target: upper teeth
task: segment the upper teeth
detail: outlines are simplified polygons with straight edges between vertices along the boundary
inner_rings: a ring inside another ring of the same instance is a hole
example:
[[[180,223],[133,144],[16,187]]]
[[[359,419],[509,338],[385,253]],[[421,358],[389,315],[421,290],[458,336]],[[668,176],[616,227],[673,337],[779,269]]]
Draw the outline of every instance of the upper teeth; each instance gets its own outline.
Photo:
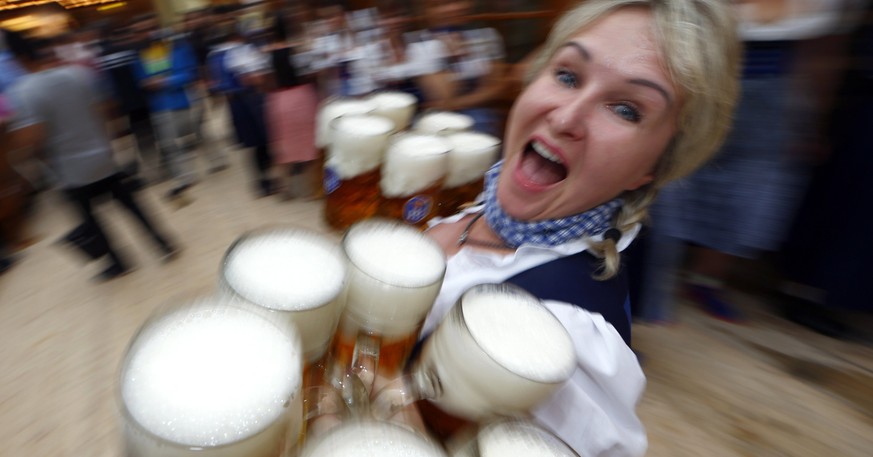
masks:
[[[531,143],[533,150],[542,157],[557,164],[561,164],[561,159],[556,155],[549,151],[546,146],[536,141]]]

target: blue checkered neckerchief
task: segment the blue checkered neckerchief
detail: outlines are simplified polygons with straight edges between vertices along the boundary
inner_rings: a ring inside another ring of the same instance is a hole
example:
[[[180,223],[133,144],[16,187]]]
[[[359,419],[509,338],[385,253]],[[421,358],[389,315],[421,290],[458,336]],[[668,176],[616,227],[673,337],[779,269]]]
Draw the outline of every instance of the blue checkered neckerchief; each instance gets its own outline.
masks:
[[[622,198],[616,198],[597,207],[582,213],[562,218],[534,221],[523,221],[515,219],[505,213],[496,198],[498,178],[503,161],[496,163],[486,174],[485,181],[485,217],[491,229],[505,242],[508,247],[516,248],[522,245],[556,246],[584,236],[591,236],[603,233],[612,226],[614,216],[623,203]]]

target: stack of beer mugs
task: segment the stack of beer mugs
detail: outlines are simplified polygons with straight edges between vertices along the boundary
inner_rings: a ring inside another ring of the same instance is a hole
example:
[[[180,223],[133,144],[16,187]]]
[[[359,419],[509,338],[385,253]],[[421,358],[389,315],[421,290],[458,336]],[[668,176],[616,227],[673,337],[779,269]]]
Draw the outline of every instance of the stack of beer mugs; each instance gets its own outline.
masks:
[[[147,320],[130,343],[123,359],[119,391],[127,456],[135,457],[231,456],[260,457],[379,455],[445,456],[446,419],[472,426],[525,414],[567,380],[575,367],[575,353],[566,330],[538,300],[513,285],[482,285],[469,289],[423,344],[418,356],[411,360],[425,318],[441,288],[447,263],[442,248],[417,228],[398,220],[372,218],[352,224],[341,240],[297,227],[271,227],[244,233],[223,254],[216,294],[169,307]]]
[[[359,99],[341,98],[329,100],[319,109],[317,142],[326,157],[323,178],[325,201],[325,220],[333,229],[344,230],[356,222],[375,216],[400,220],[421,228],[432,216],[453,214],[463,203],[471,202],[481,191],[484,172],[498,159],[500,140],[492,136],[471,130],[474,124],[471,116],[447,111],[428,111],[415,118],[417,107],[415,98],[407,93],[387,91]]]

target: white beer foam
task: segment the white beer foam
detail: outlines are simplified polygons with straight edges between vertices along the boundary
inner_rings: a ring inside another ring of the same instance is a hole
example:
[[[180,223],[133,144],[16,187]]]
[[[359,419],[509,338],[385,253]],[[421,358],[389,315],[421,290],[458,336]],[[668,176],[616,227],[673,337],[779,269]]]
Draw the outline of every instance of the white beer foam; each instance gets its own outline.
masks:
[[[382,178],[380,184],[382,194],[387,197],[392,198],[411,196],[432,186],[445,176],[448,170],[448,156],[451,149],[451,144],[442,138],[434,135],[413,133],[404,133],[396,136],[389,146],[382,167]]]
[[[302,457],[446,457],[445,452],[435,443],[415,433],[400,426],[384,422],[349,422],[336,427],[306,446],[302,453]]]
[[[513,421],[507,421],[494,424],[481,431],[478,438],[479,457],[579,457],[567,445],[547,432],[531,424]]]
[[[471,334],[482,349],[500,365],[525,378],[544,383],[562,382],[570,376],[575,368],[575,351],[571,338],[559,320],[537,300],[523,295],[487,293],[476,293],[464,296],[463,309],[464,319]]]
[[[443,188],[449,188],[457,187],[480,179],[485,173],[497,160],[501,141],[494,136],[478,132],[469,131],[453,133],[445,136],[453,148],[449,154],[448,172]]]
[[[346,278],[346,266],[340,249],[321,235],[310,231],[290,229],[283,230],[277,229],[242,237],[230,250],[224,262],[224,277],[228,284],[237,294],[258,305],[277,310],[290,311],[299,311],[318,307],[332,300],[339,295],[344,286]]]
[[[381,165],[390,135],[394,131],[395,123],[391,119],[376,115],[344,115],[335,120],[332,126],[332,143],[328,150],[327,166],[333,170],[343,179],[349,179],[375,169]]]
[[[180,309],[151,322],[135,339],[121,384],[122,399],[131,417],[145,429],[163,439],[187,446],[210,447],[223,445],[251,437],[267,427],[286,411],[286,404],[301,387],[301,353],[294,335],[255,314],[217,303],[205,302],[193,308]]]
[[[397,131],[399,131],[407,129],[416,110],[417,104],[417,100],[415,96],[404,92],[388,91],[383,92],[377,92],[368,99],[376,104],[376,108],[375,113],[389,118],[394,121]]]
[[[354,266],[350,268],[348,296],[346,310],[359,325],[387,337],[406,335],[418,327],[432,306],[441,285],[446,266],[445,256],[439,245],[415,228],[400,223],[374,220],[370,220],[354,225],[347,234],[344,244],[347,255]]]
[[[316,125],[316,135],[315,142],[317,147],[324,148],[330,145],[332,141],[330,127],[332,121],[344,115],[365,114],[371,113],[375,110],[376,106],[372,101],[361,99],[338,98],[326,102],[322,105],[317,114]]]
[[[421,132],[433,134],[455,132],[471,129],[474,124],[473,118],[464,114],[448,111],[433,111],[423,114],[415,123],[414,129]]]

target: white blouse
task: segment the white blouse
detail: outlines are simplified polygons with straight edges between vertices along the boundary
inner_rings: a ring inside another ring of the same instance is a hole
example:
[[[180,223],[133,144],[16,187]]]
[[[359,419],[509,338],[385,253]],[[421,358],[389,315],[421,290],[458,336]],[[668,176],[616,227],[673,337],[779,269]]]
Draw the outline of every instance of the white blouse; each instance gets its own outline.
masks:
[[[569,380],[551,397],[533,411],[534,418],[542,425],[556,433],[582,456],[641,456],[645,454],[647,443],[646,432],[635,411],[645,386],[645,377],[635,355],[614,328],[597,313],[592,313],[568,303],[548,300],[543,302],[568,330],[573,341],[577,358],[577,368]],[[479,250],[466,246],[448,259],[445,279],[437,299],[424,324],[423,335],[430,334],[464,291],[477,284],[503,282],[521,272],[556,259],[586,250],[590,246],[586,240],[576,240],[554,247],[523,246],[507,255]],[[466,214],[481,211],[481,206],[451,217],[432,221],[429,226],[459,221]],[[618,244],[620,251],[627,247],[640,230],[637,228],[623,235]]]

